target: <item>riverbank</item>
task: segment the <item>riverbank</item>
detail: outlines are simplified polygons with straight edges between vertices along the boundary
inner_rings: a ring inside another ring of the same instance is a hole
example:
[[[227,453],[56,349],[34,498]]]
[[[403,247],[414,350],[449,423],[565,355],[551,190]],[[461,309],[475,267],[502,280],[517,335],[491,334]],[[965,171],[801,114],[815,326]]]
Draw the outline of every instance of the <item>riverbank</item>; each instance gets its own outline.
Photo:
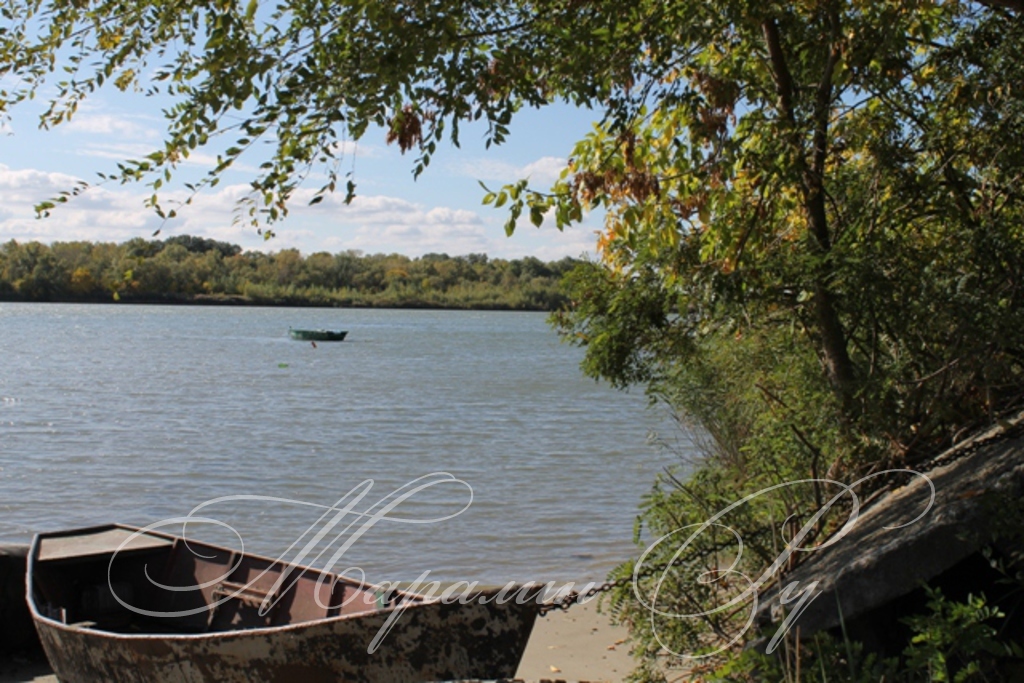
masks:
[[[320,298],[310,299],[298,297],[255,297],[240,295],[199,294],[194,296],[162,295],[127,295],[114,298],[108,294],[81,297],[57,296],[42,300],[37,300],[13,295],[9,293],[0,293],[0,303],[132,305],[293,308],[330,309],[374,309],[458,311],[533,312],[551,312],[557,304],[521,302],[514,303],[492,300],[456,302],[410,297],[404,298],[366,297]]]
[[[304,255],[293,249],[267,253],[242,250],[240,246],[182,234],[162,241],[137,239],[121,244],[77,242],[52,244],[7,242],[0,246],[0,300],[27,302],[96,302],[175,303],[237,305],[555,311],[567,302],[560,280],[580,262],[571,258],[545,263],[533,257],[509,260],[488,258],[484,253],[459,256],[432,253],[414,259],[400,254],[322,253]]]
[[[608,612],[598,612],[596,599],[564,611],[555,611],[537,620],[516,677],[526,680],[553,679],[571,681],[596,681],[619,683],[634,669],[627,641],[628,631],[624,626],[612,624]]]

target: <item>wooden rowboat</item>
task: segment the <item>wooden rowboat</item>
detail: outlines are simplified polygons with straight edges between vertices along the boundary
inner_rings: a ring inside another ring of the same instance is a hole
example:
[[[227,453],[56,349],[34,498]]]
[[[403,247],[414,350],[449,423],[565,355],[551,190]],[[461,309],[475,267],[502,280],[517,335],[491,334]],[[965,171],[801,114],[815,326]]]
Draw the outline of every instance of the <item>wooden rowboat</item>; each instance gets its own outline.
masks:
[[[347,335],[348,331],[336,331],[321,329],[299,329],[289,328],[289,334],[292,339],[303,341],[343,341]]]
[[[410,593],[387,591],[345,577],[166,534],[119,525],[37,535],[30,552],[27,582],[29,608],[53,671],[62,683],[161,683],[309,681],[407,682],[507,678],[514,676],[539,610],[534,589],[525,586],[518,601],[507,588],[479,592],[471,599],[429,599]]]

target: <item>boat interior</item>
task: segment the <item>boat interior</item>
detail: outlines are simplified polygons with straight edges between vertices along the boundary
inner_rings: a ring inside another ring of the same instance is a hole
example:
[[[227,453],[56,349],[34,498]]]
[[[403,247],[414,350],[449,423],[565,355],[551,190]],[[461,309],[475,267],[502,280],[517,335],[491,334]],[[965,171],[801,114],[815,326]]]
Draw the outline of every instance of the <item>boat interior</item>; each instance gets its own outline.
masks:
[[[394,593],[394,602],[386,603],[384,594],[356,581],[327,572],[288,565],[281,562],[183,538],[147,532],[136,535],[134,529],[112,526],[39,537],[33,557],[31,598],[40,614],[68,625],[120,633],[211,633],[243,629],[272,627],[382,609],[416,597]]]

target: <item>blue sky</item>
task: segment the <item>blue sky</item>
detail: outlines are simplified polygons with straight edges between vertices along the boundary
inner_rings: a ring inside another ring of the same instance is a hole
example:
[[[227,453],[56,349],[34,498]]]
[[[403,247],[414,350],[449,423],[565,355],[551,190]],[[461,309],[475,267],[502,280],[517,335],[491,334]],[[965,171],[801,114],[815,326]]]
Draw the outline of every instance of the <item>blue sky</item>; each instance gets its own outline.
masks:
[[[292,204],[290,217],[274,227],[277,237],[266,243],[247,222],[231,225],[236,200],[244,195],[261,159],[243,159],[240,167],[230,170],[216,188],[206,191],[162,228],[161,237],[187,233],[228,241],[250,249],[276,250],[295,247],[306,253],[355,249],[368,253],[403,253],[414,257],[428,252],[481,253],[506,259],[531,255],[547,260],[593,252],[600,220],[594,216],[562,234],[549,224],[537,230],[524,219],[513,237],[504,237],[505,210],[482,206],[479,180],[493,187],[529,176],[535,185],[545,190],[563,167],[575,141],[584,136],[598,117],[594,112],[557,104],[544,110],[525,110],[514,120],[509,139],[502,145],[485,149],[482,126],[463,126],[460,148],[441,144],[428,169],[417,179],[412,179],[413,154],[401,155],[396,146],[386,146],[383,131],[370,129],[355,149],[354,167],[358,196],[352,205],[344,206],[341,193],[311,208],[301,198]],[[143,156],[159,146],[165,126],[160,102],[144,96],[104,90],[88,98],[71,121],[46,132],[36,128],[41,102],[16,106],[0,140],[0,241],[55,241],[84,240],[121,242],[134,237],[149,237],[162,221],[142,204],[151,191],[144,184],[96,186],[98,172],[113,172],[118,161]],[[44,219],[35,219],[32,205],[72,186],[77,178],[94,184],[93,188]],[[215,150],[198,150],[162,194],[170,199],[183,192],[180,183],[196,179],[212,166]],[[318,185],[313,179],[304,190],[310,197]],[[344,160],[343,170],[352,168],[353,156]]]

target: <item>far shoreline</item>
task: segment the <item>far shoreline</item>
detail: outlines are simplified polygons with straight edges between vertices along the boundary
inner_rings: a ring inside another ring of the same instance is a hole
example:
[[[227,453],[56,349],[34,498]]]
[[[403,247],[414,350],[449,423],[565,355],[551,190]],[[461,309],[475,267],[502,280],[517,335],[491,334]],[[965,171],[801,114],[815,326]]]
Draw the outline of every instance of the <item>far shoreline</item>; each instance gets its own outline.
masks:
[[[413,257],[397,254],[366,254],[356,251],[304,254],[293,248],[272,252],[244,250],[239,245],[191,235],[176,235],[159,241],[135,238],[121,244],[84,242],[22,243],[13,240],[0,244],[0,301],[35,303],[127,303],[188,305],[394,308],[460,310],[557,310],[569,303],[565,279],[585,261],[569,257],[547,262],[531,256],[515,259],[492,258],[483,253],[452,256],[442,252]]]
[[[122,297],[117,300],[110,298],[73,298],[69,297],[45,300],[36,300],[0,295],[0,303],[37,304],[124,305],[188,306],[211,307],[280,308],[342,309],[363,310],[422,310],[482,312],[480,311],[550,313],[558,309],[539,307],[518,307],[500,304],[473,304],[455,306],[423,301],[411,301],[392,304],[350,303],[328,303],[287,299],[275,300],[254,299],[236,295],[223,296],[201,295],[190,299],[155,297]]]

